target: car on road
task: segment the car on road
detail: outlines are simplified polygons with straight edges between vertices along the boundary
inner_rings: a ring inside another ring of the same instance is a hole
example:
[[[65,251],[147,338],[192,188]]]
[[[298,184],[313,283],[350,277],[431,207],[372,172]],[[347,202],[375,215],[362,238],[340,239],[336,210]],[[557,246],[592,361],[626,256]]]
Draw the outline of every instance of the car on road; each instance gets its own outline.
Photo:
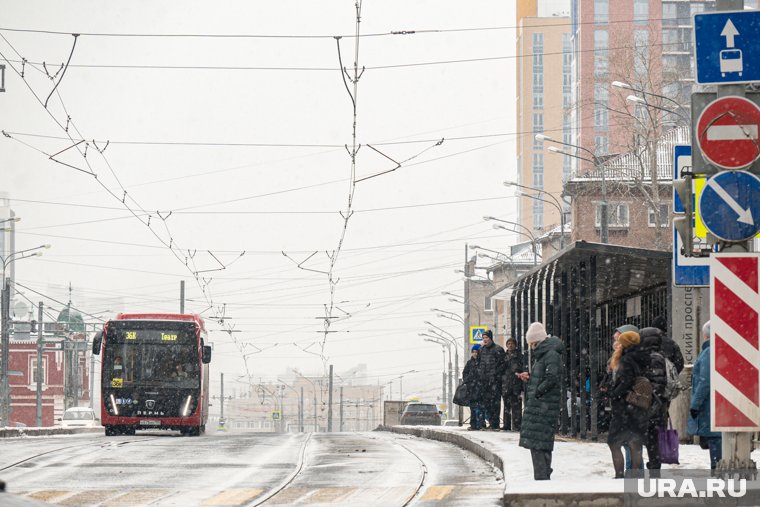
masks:
[[[419,403],[409,403],[404,409],[399,420],[401,425],[432,425],[441,426],[441,413],[435,404]]]
[[[60,420],[61,426],[65,428],[86,427],[100,427],[100,422],[92,409],[85,407],[73,407],[66,410]]]

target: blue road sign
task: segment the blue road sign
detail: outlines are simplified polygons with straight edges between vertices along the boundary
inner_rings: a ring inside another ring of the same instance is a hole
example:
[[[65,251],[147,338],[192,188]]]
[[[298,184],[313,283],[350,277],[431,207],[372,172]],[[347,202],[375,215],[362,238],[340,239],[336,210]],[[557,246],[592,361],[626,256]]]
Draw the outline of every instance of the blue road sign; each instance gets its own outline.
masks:
[[[721,240],[736,242],[746,240],[755,236],[760,230],[760,178],[751,173],[744,171],[722,171],[708,179],[700,198],[699,212],[706,229]]]
[[[746,83],[760,81],[760,19],[760,11],[722,11],[718,12],[694,14],[694,39],[697,84],[706,84]]]
[[[709,266],[709,257],[685,257],[682,252],[683,244],[679,235],[673,226],[673,284],[677,286],[709,286],[710,275]],[[679,179],[681,171],[685,168],[690,168],[692,164],[691,159],[692,150],[690,145],[676,145],[674,149],[674,180]],[[677,192],[673,191],[673,213],[684,213],[684,208]],[[698,242],[698,237],[693,239]]]

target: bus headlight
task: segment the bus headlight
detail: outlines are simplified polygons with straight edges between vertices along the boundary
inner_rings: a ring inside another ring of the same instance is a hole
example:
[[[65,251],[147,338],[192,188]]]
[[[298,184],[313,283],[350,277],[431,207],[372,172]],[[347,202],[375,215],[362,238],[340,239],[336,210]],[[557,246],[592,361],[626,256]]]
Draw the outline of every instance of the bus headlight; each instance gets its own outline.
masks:
[[[183,417],[187,417],[190,413],[191,412],[191,408],[192,396],[188,395],[183,406],[183,408],[181,414]]]

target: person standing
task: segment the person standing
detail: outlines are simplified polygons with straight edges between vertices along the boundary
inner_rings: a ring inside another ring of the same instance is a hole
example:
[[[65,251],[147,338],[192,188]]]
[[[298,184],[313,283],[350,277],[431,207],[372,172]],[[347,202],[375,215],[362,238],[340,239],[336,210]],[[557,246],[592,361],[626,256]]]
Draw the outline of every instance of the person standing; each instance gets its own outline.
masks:
[[[645,444],[648,456],[647,469],[661,470],[661,461],[658,440],[658,429],[667,427],[669,404],[664,395],[667,384],[667,373],[666,360],[661,350],[662,336],[661,330],[655,327],[647,327],[640,330],[641,347],[647,352],[649,359],[649,364],[645,375],[651,383],[653,392],[653,405],[649,412],[649,417],[645,439]]]
[[[465,365],[463,372],[463,383],[467,385],[467,391],[469,400],[470,414],[470,425],[468,430],[475,431],[482,429],[484,424],[483,419],[483,412],[481,402],[480,382],[478,376],[478,359],[480,344],[476,344],[472,346],[470,358]]]
[[[560,375],[562,362],[561,357],[564,350],[564,344],[559,338],[547,335],[544,326],[541,322],[533,322],[526,331],[526,340],[532,351],[534,362],[530,373],[526,372],[518,373],[520,379],[527,382],[525,404],[520,434],[519,445],[530,450],[533,466],[535,480],[549,480],[552,472],[551,465],[555,434],[557,430],[561,401]]]
[[[501,397],[502,392],[501,379],[505,363],[505,353],[503,348],[493,342],[493,335],[491,330],[486,330],[483,334],[483,340],[479,352],[478,367],[484,415],[488,423],[488,429],[495,431],[500,431],[499,419],[500,421]]]
[[[505,364],[505,368],[502,377],[503,420],[503,430],[508,431],[514,430],[520,432],[522,413],[522,400],[521,398],[523,385],[517,374],[524,372],[523,361],[523,355],[517,349],[517,343],[514,338],[510,338],[506,341]]]
[[[692,392],[687,430],[689,434],[698,436],[707,443],[709,449],[711,469],[715,469],[722,458],[722,433],[711,431],[710,381],[710,339],[711,335],[710,320],[703,325],[702,332],[704,342],[700,353],[693,366],[692,387]]]
[[[684,358],[679,346],[673,339],[668,336],[667,331],[667,320],[662,316],[656,316],[652,322],[652,326],[659,329],[662,333],[662,340],[661,351],[664,356],[673,363],[678,373],[680,374],[684,367]]]
[[[640,334],[631,331],[621,333],[617,339],[619,346],[615,350],[610,361],[610,366],[615,372],[615,381],[609,393],[612,405],[612,415],[608,435],[608,445],[610,449],[616,478],[623,478],[625,465],[622,447],[626,445],[630,448],[631,456],[631,469],[636,470],[641,469],[642,455],[642,448],[648,423],[648,413],[647,409],[636,407],[626,402],[626,397],[633,388],[636,377],[643,376],[649,363],[649,355],[640,345]]]

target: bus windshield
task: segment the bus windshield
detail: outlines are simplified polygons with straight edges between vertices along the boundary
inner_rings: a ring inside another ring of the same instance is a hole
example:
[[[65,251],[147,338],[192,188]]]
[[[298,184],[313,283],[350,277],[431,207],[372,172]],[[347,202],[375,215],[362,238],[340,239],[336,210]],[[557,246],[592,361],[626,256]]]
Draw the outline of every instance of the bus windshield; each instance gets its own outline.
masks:
[[[133,384],[185,388],[199,388],[200,368],[197,343],[194,328],[186,325],[179,329],[166,328],[160,329],[152,329],[141,326],[130,326],[128,321],[118,328],[109,330],[104,357],[104,365],[105,381],[110,383],[112,387],[118,388]]]

